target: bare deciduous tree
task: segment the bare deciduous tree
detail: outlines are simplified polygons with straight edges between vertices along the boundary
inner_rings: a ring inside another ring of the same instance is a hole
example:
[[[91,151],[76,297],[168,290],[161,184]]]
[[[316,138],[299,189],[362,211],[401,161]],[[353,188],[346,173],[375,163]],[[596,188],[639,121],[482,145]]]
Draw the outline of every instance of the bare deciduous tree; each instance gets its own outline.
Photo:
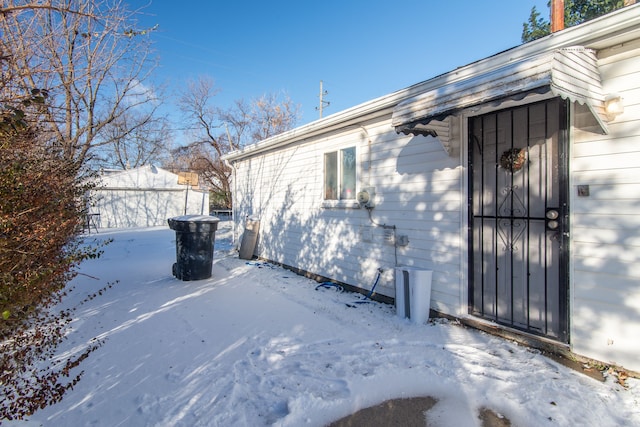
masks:
[[[48,97],[40,110],[39,122],[50,132],[50,143],[58,146],[66,159],[83,164],[94,148],[112,141],[100,138],[103,128],[123,115],[156,98],[153,89],[143,84],[155,65],[149,60],[150,46],[146,31],[136,30],[135,11],[128,10],[124,2],[117,0],[51,0],[32,4],[28,1],[7,0],[0,11],[0,56],[11,57],[4,70],[11,77],[3,87],[3,99],[27,90],[46,90]],[[138,117],[144,122],[146,117]]]
[[[172,133],[167,119],[163,117],[157,117],[153,114],[141,113],[134,111],[129,111],[119,116],[105,127],[101,135],[101,140],[107,144],[96,149],[91,161],[92,165],[104,168],[112,168],[123,169],[134,168],[153,163],[162,164],[169,160],[172,143]]]
[[[20,419],[58,400],[82,378],[77,366],[102,343],[94,341],[76,353],[58,354],[57,347],[65,338],[73,310],[56,311],[53,306],[65,296],[65,284],[76,275],[79,262],[100,256],[99,247],[76,238],[80,227],[86,219],[84,198],[93,186],[90,174],[84,168],[90,151],[100,144],[100,136],[104,128],[153,98],[141,82],[145,76],[146,40],[127,20],[132,16],[118,0],[44,0],[36,2],[5,0],[0,5],[0,153],[0,310],[0,419]],[[109,288],[110,284],[84,300],[89,301]]]
[[[228,141],[220,132],[221,125],[217,109],[213,106],[213,99],[218,92],[212,79],[201,78],[195,81],[190,81],[179,99],[179,106],[185,116],[187,124],[193,129],[189,137],[194,141],[187,145],[177,150],[175,154],[183,163],[179,165],[173,164],[172,168],[187,169],[197,172],[216,197],[225,206],[231,206],[231,201],[229,195],[230,170],[221,159],[222,155],[229,151]]]
[[[176,153],[177,158],[181,159],[182,165],[174,164],[173,168],[180,167],[196,171],[211,189],[215,201],[229,209],[232,205],[230,187],[231,169],[221,160],[222,156],[245,145],[260,141],[290,129],[296,124],[298,117],[298,108],[287,95],[281,97],[272,94],[264,95],[247,103],[242,100],[236,101],[232,108],[225,110],[215,107],[213,100],[218,91],[210,78],[203,77],[195,81],[191,81],[179,101],[180,108],[185,115],[186,121],[193,130],[190,136],[192,142],[185,147],[181,147]]]
[[[277,94],[266,94],[251,102],[252,131],[250,141],[245,142],[250,143],[257,142],[268,138],[286,131],[294,127],[297,121],[299,112],[298,106],[294,105],[288,96],[285,96],[281,99]]]
[[[219,120],[225,124],[225,130],[229,131],[225,136],[233,141],[229,145],[230,150],[237,149],[249,144],[258,142],[286,131],[294,127],[298,119],[299,109],[287,95],[279,96],[275,94],[267,94],[247,102],[243,100],[237,100],[232,108],[225,110],[218,110]]]

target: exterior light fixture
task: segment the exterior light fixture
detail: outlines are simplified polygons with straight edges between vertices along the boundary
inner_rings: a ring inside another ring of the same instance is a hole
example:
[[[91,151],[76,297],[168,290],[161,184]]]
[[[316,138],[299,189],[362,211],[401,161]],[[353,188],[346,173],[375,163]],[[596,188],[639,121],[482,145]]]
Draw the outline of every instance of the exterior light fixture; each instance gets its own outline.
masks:
[[[610,95],[605,98],[604,107],[607,118],[611,121],[616,117],[624,112],[623,98],[618,95]]]

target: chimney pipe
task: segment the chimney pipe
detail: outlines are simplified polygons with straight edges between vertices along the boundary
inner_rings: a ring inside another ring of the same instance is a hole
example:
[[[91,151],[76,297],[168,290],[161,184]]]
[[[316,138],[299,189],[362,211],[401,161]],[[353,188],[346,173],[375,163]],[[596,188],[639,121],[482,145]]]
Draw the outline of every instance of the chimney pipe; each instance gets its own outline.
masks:
[[[564,0],[551,0],[551,32],[554,33],[560,31],[564,29]]]

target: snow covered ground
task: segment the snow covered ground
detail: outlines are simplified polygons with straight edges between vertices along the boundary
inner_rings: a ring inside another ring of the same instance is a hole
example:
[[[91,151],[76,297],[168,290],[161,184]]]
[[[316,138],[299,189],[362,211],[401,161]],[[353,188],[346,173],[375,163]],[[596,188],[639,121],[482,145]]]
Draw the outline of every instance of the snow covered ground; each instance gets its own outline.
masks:
[[[175,257],[175,233],[168,228],[103,231],[95,237],[114,239],[101,259],[85,262],[66,305],[73,306],[108,282],[120,281],[103,295],[80,306],[71,331],[61,350],[77,353],[95,336],[106,342],[80,366],[86,372],[78,385],[59,403],[36,413],[26,422],[14,422],[7,425],[52,426],[322,426],[358,410],[398,397],[434,396],[439,402],[426,415],[431,426],[476,426],[478,409],[486,406],[507,417],[517,426],[640,426],[640,381],[628,380],[626,390],[609,377],[604,384],[558,364],[534,351],[478,331],[441,321],[418,325],[397,317],[393,306],[378,303],[352,304],[363,297],[327,288],[316,289],[317,284],[278,267],[240,260],[232,249],[229,221],[221,223],[217,236],[212,279],[182,283],[170,274]]]

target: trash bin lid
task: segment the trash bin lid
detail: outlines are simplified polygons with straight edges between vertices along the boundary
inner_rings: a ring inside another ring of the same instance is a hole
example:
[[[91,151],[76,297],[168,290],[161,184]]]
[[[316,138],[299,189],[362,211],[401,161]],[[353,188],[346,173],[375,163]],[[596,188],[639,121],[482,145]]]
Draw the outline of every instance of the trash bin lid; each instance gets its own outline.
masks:
[[[182,216],[175,217],[167,219],[170,228],[177,231],[190,232],[209,232],[217,230],[217,225],[220,220],[219,218],[213,216],[201,215],[184,215]]]
[[[174,217],[169,219],[172,220],[182,222],[218,222],[221,220],[215,216],[205,215],[199,215],[193,214],[191,215],[186,215]]]

